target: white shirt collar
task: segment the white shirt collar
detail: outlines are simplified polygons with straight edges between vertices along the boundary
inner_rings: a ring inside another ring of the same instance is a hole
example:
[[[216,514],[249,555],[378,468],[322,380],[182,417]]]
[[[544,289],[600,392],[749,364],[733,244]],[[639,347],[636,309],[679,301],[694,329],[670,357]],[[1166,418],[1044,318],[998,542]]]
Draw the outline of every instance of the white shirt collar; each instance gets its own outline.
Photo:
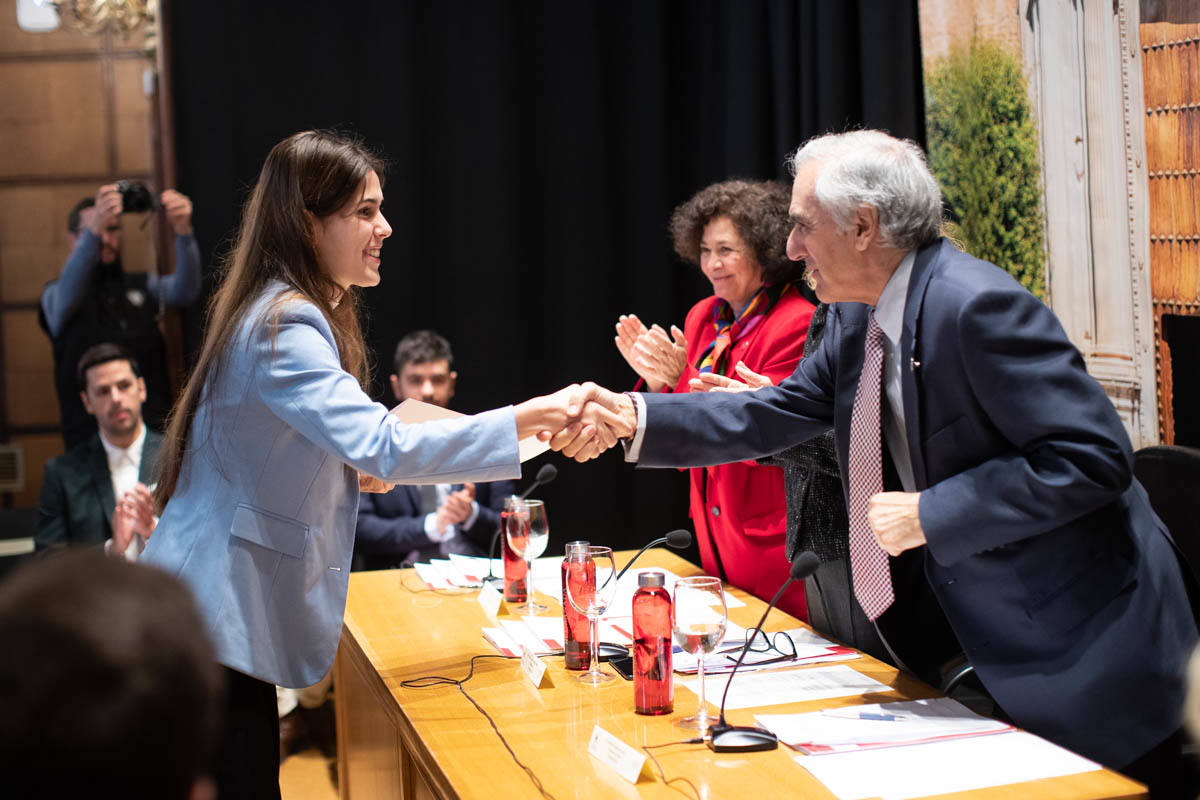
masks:
[[[903,258],[882,291],[875,307],[875,318],[888,340],[894,345],[900,341],[908,286],[912,270],[915,263],[915,251],[909,251]]]
[[[140,428],[139,434],[128,448],[121,448],[113,444],[107,439],[102,431],[99,434],[101,442],[106,452],[110,471],[127,458],[134,466],[140,466],[147,428],[144,422],[139,422]]]

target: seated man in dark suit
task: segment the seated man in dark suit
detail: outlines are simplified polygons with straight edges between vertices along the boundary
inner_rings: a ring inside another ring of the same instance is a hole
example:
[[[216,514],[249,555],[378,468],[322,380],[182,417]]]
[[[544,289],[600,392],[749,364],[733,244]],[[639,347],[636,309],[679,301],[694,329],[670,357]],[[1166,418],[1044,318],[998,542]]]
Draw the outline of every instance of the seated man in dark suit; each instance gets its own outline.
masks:
[[[136,560],[156,523],[150,489],[156,478],[160,436],[143,424],[142,409],[147,390],[137,362],[126,349],[106,342],[87,349],[77,365],[77,378],[84,408],[96,418],[99,431],[86,442],[46,463],[35,540],[36,551],[75,545],[103,545],[108,553]]]
[[[486,555],[498,525],[504,499],[513,493],[516,484],[508,480],[489,483],[453,485],[443,484],[424,486],[398,485],[386,494],[361,494],[356,535],[356,565],[366,569],[380,569],[398,566],[402,561],[422,561],[452,553]],[[433,331],[423,330],[408,334],[399,342],[394,355],[394,372],[390,377],[392,391],[398,402],[411,398],[447,408],[454,393],[457,375],[452,369],[453,355],[448,341]]]

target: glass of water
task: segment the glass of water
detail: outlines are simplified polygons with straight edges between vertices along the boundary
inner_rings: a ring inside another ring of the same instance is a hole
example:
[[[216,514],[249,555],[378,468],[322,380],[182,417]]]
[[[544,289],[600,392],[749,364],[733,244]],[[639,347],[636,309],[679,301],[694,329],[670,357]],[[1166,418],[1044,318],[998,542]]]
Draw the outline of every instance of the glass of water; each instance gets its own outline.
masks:
[[[705,699],[705,657],[717,647],[723,639],[727,624],[727,611],[723,589],[719,578],[704,576],[680,578],[674,586],[674,609],[673,634],[676,644],[686,652],[697,657],[699,688],[699,702],[696,714],[676,721],[678,727],[698,730],[703,734],[716,720],[707,710]]]
[[[547,611],[547,607],[535,602],[533,587],[533,560],[544,553],[548,544],[548,522],[543,501],[532,499],[519,501],[514,504],[513,513],[506,520],[505,532],[509,546],[513,552],[525,560],[526,566],[527,599],[525,607],[528,616]]]

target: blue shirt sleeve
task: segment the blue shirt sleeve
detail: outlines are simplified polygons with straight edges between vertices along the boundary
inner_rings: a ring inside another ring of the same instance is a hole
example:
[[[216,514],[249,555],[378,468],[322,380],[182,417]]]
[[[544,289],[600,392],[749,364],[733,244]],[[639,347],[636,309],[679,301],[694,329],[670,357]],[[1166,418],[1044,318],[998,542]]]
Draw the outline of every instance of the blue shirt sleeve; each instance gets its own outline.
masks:
[[[176,234],[174,243],[175,259],[175,271],[167,275],[150,274],[147,287],[156,302],[164,301],[166,306],[186,306],[194,302],[199,294],[201,286],[201,260],[199,248],[194,236]]]
[[[89,229],[85,228],[80,232],[75,245],[63,266],[58,279],[48,284],[42,292],[41,305],[48,330],[52,337],[58,336],[66,324],[78,309],[89,286],[100,257],[100,238]]]

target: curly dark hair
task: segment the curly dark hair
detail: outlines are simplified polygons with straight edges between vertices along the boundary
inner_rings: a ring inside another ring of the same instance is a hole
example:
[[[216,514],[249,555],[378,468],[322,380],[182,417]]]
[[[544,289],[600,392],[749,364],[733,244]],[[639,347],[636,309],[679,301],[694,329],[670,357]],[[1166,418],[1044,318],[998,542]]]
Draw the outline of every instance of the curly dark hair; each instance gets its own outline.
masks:
[[[791,225],[788,213],[790,193],[787,187],[776,181],[731,180],[710,185],[676,208],[668,225],[675,250],[683,260],[698,265],[701,238],[705,227],[714,218],[724,216],[730,219],[742,240],[752,248],[763,273],[763,281],[769,283],[789,282],[801,278],[804,271],[804,263],[791,261],[786,254],[786,244]]]

